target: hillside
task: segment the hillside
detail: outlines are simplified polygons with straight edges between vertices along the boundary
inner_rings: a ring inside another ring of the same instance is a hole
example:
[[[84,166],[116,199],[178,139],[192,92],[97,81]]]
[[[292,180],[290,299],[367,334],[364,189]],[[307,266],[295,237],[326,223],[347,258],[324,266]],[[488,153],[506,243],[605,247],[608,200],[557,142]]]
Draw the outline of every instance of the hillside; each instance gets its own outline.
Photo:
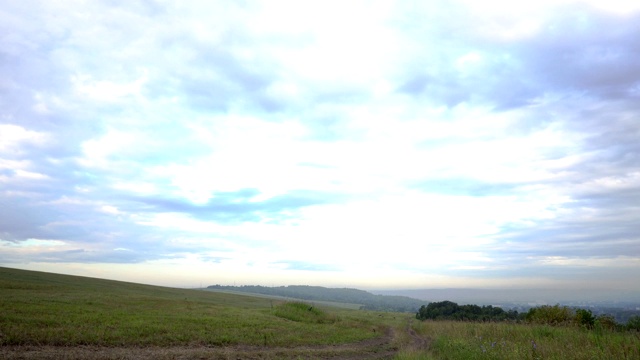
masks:
[[[249,296],[153,286],[91,278],[5,268],[0,267],[0,346],[75,346],[84,345],[129,347],[222,346],[315,346],[347,344],[379,337],[388,326],[376,318],[375,324],[370,321],[371,313],[337,308],[316,308],[307,313],[290,306],[290,302],[277,301]]]
[[[218,290],[224,290],[249,293],[277,296],[313,301],[322,301],[348,303],[361,304],[363,310],[385,311],[408,312],[414,313],[427,302],[420,300],[404,296],[376,295],[362,290],[346,288],[329,288],[317,286],[296,285],[275,287],[253,286],[232,286],[212,285],[207,289]]]

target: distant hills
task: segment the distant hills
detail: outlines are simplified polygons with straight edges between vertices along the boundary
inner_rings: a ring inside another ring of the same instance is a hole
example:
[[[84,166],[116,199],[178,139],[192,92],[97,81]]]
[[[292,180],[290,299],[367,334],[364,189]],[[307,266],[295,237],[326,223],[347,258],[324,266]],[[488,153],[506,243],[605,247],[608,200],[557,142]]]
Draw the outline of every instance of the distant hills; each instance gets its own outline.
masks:
[[[232,291],[286,297],[311,301],[322,301],[361,304],[361,309],[367,310],[384,311],[411,312],[417,312],[420,307],[427,302],[406,296],[373,294],[362,290],[346,288],[329,288],[317,286],[296,285],[275,287],[253,286],[234,286],[212,285],[207,289]]]
[[[254,285],[244,286],[233,286],[211,285],[207,289],[278,297],[330,303],[350,304],[351,308],[359,308],[365,310],[417,313],[421,306],[434,302],[453,301],[462,305],[487,305],[524,312],[534,306],[561,304],[571,307],[591,309],[595,315],[608,314],[614,316],[617,322],[624,323],[631,316],[639,315],[640,309],[640,301],[633,291],[600,293],[592,290],[575,290],[571,292],[555,290],[527,289],[425,289],[374,291],[370,292],[351,288],[331,288],[316,286],[299,285],[272,287]]]
[[[429,302],[450,300],[461,304],[504,305],[531,305],[529,306],[548,304],[552,305],[557,303],[580,306],[591,305],[603,305],[623,307],[640,303],[640,291],[632,288],[626,291],[583,289],[560,290],[554,289],[492,289],[445,288],[441,289],[384,290],[371,292],[375,294],[384,295],[405,296],[423,300]]]

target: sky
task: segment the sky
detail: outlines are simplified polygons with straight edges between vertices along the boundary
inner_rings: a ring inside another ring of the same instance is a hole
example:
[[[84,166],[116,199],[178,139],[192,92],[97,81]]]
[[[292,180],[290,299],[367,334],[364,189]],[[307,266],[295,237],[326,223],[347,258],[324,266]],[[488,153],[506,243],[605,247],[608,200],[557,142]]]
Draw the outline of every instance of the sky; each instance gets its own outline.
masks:
[[[24,1],[0,3],[0,266],[81,275],[168,286],[193,287],[216,284],[273,286],[301,284],[368,289],[454,288],[542,288],[640,291],[640,24],[640,6],[628,1],[192,1]]]

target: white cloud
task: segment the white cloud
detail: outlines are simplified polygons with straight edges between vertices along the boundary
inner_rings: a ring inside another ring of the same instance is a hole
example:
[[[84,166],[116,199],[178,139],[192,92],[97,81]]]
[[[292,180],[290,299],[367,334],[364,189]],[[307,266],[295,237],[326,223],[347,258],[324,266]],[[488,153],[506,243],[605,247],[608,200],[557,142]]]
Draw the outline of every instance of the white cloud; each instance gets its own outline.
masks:
[[[625,0],[583,0],[584,2],[589,4],[599,9],[610,12],[620,15],[629,15],[640,11],[640,6],[637,2]]]
[[[7,154],[19,154],[23,152],[22,146],[27,145],[44,146],[50,139],[48,134],[44,132],[34,131],[18,125],[8,124],[0,124],[0,152]]]
[[[101,211],[107,214],[114,215],[121,215],[122,213],[123,212],[119,211],[117,207],[109,205],[104,205],[100,207],[100,211]]]
[[[115,82],[107,80],[101,80],[97,81],[92,79],[91,76],[83,74],[75,75],[72,80],[76,90],[80,95],[85,96],[93,100],[109,102],[116,101],[127,96],[140,96],[142,87],[143,87],[147,80],[146,70],[142,75],[133,81],[125,82]]]
[[[82,165],[88,167],[108,167],[110,159],[113,155],[133,153],[135,148],[139,147],[138,143],[138,139],[135,134],[129,132],[117,130],[110,130],[102,137],[85,141],[81,146],[83,150],[84,156],[77,161]]]
[[[600,268],[637,268],[640,264],[640,258],[625,256],[621,256],[613,258],[572,258],[560,256],[549,256],[536,260],[546,266],[566,266],[577,267]]]
[[[16,243],[12,242],[2,241],[2,246],[8,246],[14,248],[22,248],[26,249],[31,248],[49,248],[62,246],[66,245],[65,242],[58,240],[36,239],[28,239],[21,242]]]

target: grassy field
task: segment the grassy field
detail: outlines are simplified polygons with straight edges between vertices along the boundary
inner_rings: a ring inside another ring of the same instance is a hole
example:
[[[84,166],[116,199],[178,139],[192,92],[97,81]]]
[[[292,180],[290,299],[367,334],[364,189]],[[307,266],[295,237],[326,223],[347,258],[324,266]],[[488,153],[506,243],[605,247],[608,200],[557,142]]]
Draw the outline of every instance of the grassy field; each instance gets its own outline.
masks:
[[[289,346],[349,343],[368,339],[380,334],[384,325],[377,323],[375,317],[367,318],[362,312],[331,308],[332,321],[317,322],[312,318],[293,322],[287,318],[284,302],[248,296],[149,286],[97,279],[0,268],[0,345],[46,345],[67,346],[86,345],[119,346],[234,345]]]
[[[159,287],[97,279],[0,268],[0,358],[29,359],[54,359],[62,357],[70,359],[134,359],[138,358],[161,359],[191,358],[250,359],[465,359],[640,359],[640,333],[538,325],[503,323],[471,323],[444,321],[419,321],[411,314],[370,312],[323,305],[227,293]]]
[[[399,354],[398,359],[502,359],[506,360],[515,359],[612,359],[640,359],[640,332],[604,330],[598,331],[575,327],[504,323],[473,323],[449,321],[415,321],[412,326],[416,333],[432,339],[429,352],[404,351]]]

